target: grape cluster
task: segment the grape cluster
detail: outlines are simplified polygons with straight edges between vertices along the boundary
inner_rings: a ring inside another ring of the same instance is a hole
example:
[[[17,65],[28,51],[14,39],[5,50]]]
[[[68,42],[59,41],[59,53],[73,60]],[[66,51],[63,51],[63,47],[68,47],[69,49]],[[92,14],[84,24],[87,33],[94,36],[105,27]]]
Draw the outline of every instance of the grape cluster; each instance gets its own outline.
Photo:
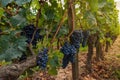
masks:
[[[66,68],[69,62],[73,63],[74,61],[74,56],[77,52],[76,48],[68,42],[65,42],[61,49],[60,50],[64,55],[62,62],[62,67],[65,68]]]
[[[48,58],[48,54],[46,53],[48,53],[48,49],[46,48],[44,48],[43,51],[39,52],[39,54],[38,54],[36,62],[37,62],[37,67],[38,65],[41,69],[45,69],[47,65]]]
[[[75,46],[75,48],[79,49],[78,48],[80,47],[80,43],[82,43],[83,36],[82,31],[83,30],[75,30],[70,37],[70,40],[71,44]]]
[[[90,34],[91,33],[87,30],[85,31],[83,31],[83,36],[82,47],[85,47],[87,45],[87,41]]]
[[[25,26],[22,31],[21,34],[22,35],[26,36],[27,37],[27,41],[26,41],[29,45],[30,41],[34,47],[36,46],[37,42],[38,41],[43,39],[43,37],[44,36],[40,35],[40,29],[38,29],[36,30],[37,29],[33,26],[35,25],[27,25],[29,26]],[[34,38],[32,42],[31,42],[33,35],[35,31],[35,29],[36,31],[36,32],[34,36]]]
[[[89,34],[89,31],[75,30],[70,37],[70,44],[69,42],[65,42],[60,51],[64,54],[64,56],[62,62],[62,67],[65,68],[66,68],[69,62],[73,63],[75,58],[75,53],[76,55],[77,51],[80,47],[80,44],[81,42],[83,47],[86,45]]]
[[[61,52],[63,52],[63,54],[67,55],[71,54],[75,54],[76,52],[76,48],[74,46],[67,42],[65,42],[61,49]]]

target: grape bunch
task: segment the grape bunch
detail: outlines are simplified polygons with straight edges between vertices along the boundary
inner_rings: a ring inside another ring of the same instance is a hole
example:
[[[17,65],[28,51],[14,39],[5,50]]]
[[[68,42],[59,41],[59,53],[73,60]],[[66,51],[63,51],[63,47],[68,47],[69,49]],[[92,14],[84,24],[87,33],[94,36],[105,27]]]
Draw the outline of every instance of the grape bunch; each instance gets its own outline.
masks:
[[[26,42],[29,44],[31,42],[34,47],[36,46],[37,42],[38,41],[43,39],[43,37],[44,36],[40,35],[40,29],[38,29],[36,30],[37,29],[33,26],[35,25],[27,25],[29,26],[25,26],[22,30],[21,35],[22,35],[26,36],[27,40]],[[33,35],[35,31],[35,29],[36,31],[36,33],[35,33],[33,41],[32,39]],[[32,43],[31,41],[32,40]]]
[[[70,54],[68,55],[64,55],[62,62],[62,67],[63,69],[66,68],[69,62],[74,63],[75,59],[75,55],[74,54]]]
[[[61,49],[60,50],[64,55],[62,62],[62,67],[65,68],[66,68],[69,62],[73,63],[74,61],[74,56],[77,52],[76,48],[68,42],[65,42]]]
[[[87,45],[87,41],[90,34],[91,33],[87,30],[85,31],[83,31],[83,36],[82,47],[85,47]]]
[[[77,50],[80,46],[80,43],[82,43],[83,37],[83,35],[82,30],[75,30],[70,37],[70,41],[72,45],[74,45]]]
[[[43,51],[39,52],[39,54],[38,54],[36,62],[37,62],[37,67],[38,65],[41,69],[45,69],[47,65],[48,58],[48,54],[46,53],[48,53],[48,49],[46,48],[44,48]]]
[[[76,52],[76,48],[68,42],[65,42],[61,49],[61,52],[66,55],[73,54],[77,53]]]
[[[86,45],[89,34],[89,31],[84,31],[84,32],[81,30],[75,30],[70,37],[70,44],[69,42],[65,42],[61,49],[60,50],[64,55],[62,62],[62,67],[65,68],[66,68],[69,62],[74,63],[75,55],[76,54],[78,49],[80,48],[80,46],[81,42],[83,47],[84,46]]]

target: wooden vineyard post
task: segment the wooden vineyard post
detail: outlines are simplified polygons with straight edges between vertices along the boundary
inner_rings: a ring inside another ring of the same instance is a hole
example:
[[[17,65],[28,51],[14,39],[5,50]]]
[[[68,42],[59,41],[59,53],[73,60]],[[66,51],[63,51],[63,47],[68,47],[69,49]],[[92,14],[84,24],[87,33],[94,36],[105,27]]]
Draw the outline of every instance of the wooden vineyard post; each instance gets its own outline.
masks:
[[[79,80],[79,63],[78,63],[78,53],[75,55],[75,62],[74,63],[72,63],[72,77],[73,77],[73,80]],[[78,51],[79,52],[79,51]]]
[[[74,30],[75,26],[75,8],[74,1],[76,0],[68,0],[68,19],[69,31],[69,35],[67,36],[70,36]],[[78,54],[79,50],[78,50],[76,55],[75,56],[75,61],[76,62],[72,63],[72,76],[73,80],[79,80],[79,72],[78,59]]]

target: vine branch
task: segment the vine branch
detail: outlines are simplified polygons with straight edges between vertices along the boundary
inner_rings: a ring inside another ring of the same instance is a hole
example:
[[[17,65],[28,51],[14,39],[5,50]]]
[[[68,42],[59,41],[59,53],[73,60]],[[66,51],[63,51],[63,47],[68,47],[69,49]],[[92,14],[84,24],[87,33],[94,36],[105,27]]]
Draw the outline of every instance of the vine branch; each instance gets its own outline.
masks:
[[[63,24],[63,23],[68,11],[66,9],[64,13],[64,14],[60,22],[54,35],[51,41],[52,42],[53,42],[57,35],[60,29]]]
[[[34,53],[35,55],[34,50],[33,52],[31,45],[32,47],[32,42],[34,39],[34,37],[36,33],[38,28],[39,20],[41,12],[41,8],[37,10],[39,11],[38,12],[36,16],[36,21],[35,30],[32,36],[32,38],[29,45],[28,46],[29,49],[33,56]]]
[[[41,12],[41,7],[38,11],[37,15],[36,16],[36,28],[34,32],[31,40],[30,43],[31,44],[34,39],[34,37],[38,28],[39,19]]]
[[[0,80],[17,80],[17,79],[23,72],[32,67],[36,66],[36,56],[32,56],[30,57],[25,61],[20,63],[8,65],[0,67]]]
[[[69,7],[67,7],[71,10],[72,18],[72,22],[71,31],[69,32],[68,37],[70,37],[74,30],[75,20],[74,22],[75,18],[74,15],[74,11],[72,10],[74,10],[72,6],[73,6],[73,4],[71,0],[69,2]],[[69,26],[70,26],[70,25],[69,24]]]

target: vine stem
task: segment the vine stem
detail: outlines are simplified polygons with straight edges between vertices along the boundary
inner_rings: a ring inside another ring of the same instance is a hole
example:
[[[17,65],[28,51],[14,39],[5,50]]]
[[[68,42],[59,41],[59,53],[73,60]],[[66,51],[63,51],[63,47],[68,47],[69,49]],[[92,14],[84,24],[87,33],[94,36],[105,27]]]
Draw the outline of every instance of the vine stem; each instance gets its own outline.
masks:
[[[34,37],[38,28],[39,16],[40,18],[41,11],[41,7],[38,11],[37,15],[36,16],[36,28],[34,32],[31,40],[30,43],[31,44],[34,39]]]
[[[41,12],[41,8],[37,10],[39,11],[38,12],[36,16],[36,21],[35,30],[32,36],[32,38],[29,45],[28,46],[29,49],[33,56],[34,52],[34,50],[33,52],[31,45],[32,47],[32,42],[34,39],[34,37],[37,31],[38,27],[39,20]]]
[[[36,56],[34,55],[30,57],[28,57],[26,61],[12,64],[4,66],[1,66],[0,69],[0,80],[17,80],[18,77],[28,69],[36,66]],[[9,78],[11,79],[8,79]]]
[[[60,29],[63,24],[63,23],[68,11],[66,9],[64,13],[64,14],[61,20],[55,33],[51,41],[52,43],[56,37],[56,36],[58,33]]]
[[[32,48],[32,44],[28,44],[28,47],[32,55],[34,55],[35,54]]]
[[[73,6],[73,4],[71,0],[70,0],[69,5],[70,3],[69,8],[71,9],[72,17],[72,24],[71,28],[72,26],[71,30],[68,35],[68,38],[71,36],[74,30],[74,29],[75,25],[74,27],[75,22],[74,19],[75,21],[74,13],[73,9],[74,10],[72,6]]]
[[[69,38],[72,34],[74,30],[75,26],[75,3],[74,5],[75,0],[68,0],[68,21],[69,29],[69,33],[67,37]],[[77,49],[77,52],[74,57],[76,59],[74,61],[76,62],[72,63],[72,76],[73,80],[79,80],[79,67],[77,66],[79,66],[78,62],[78,58],[79,54],[78,56],[79,49]]]
[[[11,10],[5,9],[7,8],[4,8],[5,12],[10,15],[13,16],[17,15],[19,12],[20,7],[18,5],[17,8],[15,9],[17,9],[15,13],[10,11]]]

